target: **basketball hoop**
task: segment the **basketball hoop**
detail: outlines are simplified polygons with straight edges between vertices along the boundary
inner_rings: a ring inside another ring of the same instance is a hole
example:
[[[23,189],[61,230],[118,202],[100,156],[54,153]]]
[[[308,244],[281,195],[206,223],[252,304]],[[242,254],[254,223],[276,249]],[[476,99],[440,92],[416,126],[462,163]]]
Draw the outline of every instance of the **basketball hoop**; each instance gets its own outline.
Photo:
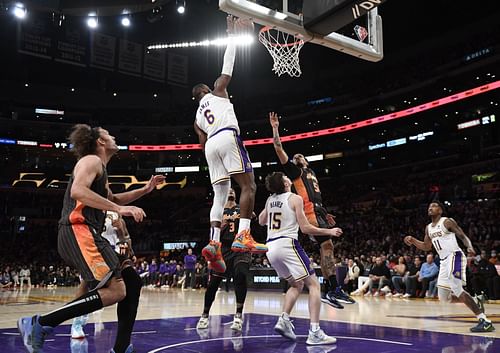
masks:
[[[301,74],[299,59],[299,54],[301,49],[304,44],[303,40],[293,35],[268,26],[266,26],[259,31],[259,40],[267,49],[274,61],[273,70],[279,77],[285,73],[292,77],[299,77]]]

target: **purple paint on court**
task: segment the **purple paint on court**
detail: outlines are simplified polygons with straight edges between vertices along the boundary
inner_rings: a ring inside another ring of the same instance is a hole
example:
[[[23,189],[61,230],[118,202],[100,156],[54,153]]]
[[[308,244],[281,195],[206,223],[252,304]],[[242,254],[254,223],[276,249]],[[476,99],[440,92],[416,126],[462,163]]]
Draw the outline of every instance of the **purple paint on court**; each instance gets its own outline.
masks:
[[[252,314],[245,314],[243,334],[235,335],[230,328],[231,316],[213,316],[208,330],[199,331],[195,328],[198,318],[191,317],[137,321],[132,339],[137,352],[200,352],[285,353],[300,352],[315,353],[338,352],[367,352],[371,353],[388,352],[395,352],[399,353],[414,352],[440,353],[445,352],[468,352],[487,353],[500,352],[500,339],[385,327],[322,321],[321,326],[329,334],[338,337],[337,345],[328,346],[306,346],[305,341],[308,328],[308,320],[295,318],[294,323],[298,337],[297,343],[289,341],[275,333],[273,329],[276,320],[275,316]],[[44,352],[99,353],[109,352],[113,345],[117,323],[104,323],[100,330],[95,330],[100,327],[89,323],[85,329],[88,336],[86,340],[71,340],[69,336],[70,326],[59,326],[47,340],[44,347]],[[15,329],[1,329],[0,334],[0,351],[9,353],[24,352],[21,340]]]

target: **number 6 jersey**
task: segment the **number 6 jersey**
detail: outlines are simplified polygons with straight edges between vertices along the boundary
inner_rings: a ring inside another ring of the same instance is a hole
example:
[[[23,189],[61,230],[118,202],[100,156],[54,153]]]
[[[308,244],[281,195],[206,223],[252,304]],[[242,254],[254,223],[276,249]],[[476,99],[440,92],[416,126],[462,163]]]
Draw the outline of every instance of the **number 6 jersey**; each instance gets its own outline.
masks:
[[[208,93],[200,100],[196,115],[196,123],[200,129],[206,133],[209,138],[223,129],[234,129],[238,136],[240,132],[237,119],[234,110],[233,105],[228,98],[221,97]]]

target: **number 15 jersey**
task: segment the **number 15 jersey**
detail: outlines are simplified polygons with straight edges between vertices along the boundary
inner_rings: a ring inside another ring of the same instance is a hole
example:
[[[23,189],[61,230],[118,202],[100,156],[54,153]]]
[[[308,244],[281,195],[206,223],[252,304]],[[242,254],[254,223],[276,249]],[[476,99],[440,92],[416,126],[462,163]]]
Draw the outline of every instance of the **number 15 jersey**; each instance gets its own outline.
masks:
[[[209,138],[218,132],[224,129],[232,129],[236,131],[237,135],[240,133],[237,119],[234,110],[233,105],[228,98],[221,97],[208,93],[200,100],[196,115],[196,123],[200,129],[206,133]]]
[[[266,208],[268,218],[267,231],[267,240],[275,239],[279,237],[286,237],[298,240],[298,235],[299,225],[297,221],[295,211],[289,206],[289,199],[292,194],[291,192],[286,192],[281,194],[273,194],[267,199]]]

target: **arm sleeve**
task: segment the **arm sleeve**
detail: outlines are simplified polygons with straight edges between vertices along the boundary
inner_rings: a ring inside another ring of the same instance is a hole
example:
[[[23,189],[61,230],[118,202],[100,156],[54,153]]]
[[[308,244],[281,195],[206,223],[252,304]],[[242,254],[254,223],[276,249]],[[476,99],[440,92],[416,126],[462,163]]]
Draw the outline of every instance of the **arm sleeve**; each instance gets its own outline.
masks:
[[[288,163],[282,165],[283,169],[285,173],[292,181],[299,178],[301,176],[302,172],[302,170],[290,161],[286,162]]]
[[[230,36],[229,38],[229,42],[226,48],[224,56],[223,63],[222,74],[225,75],[232,76],[233,66],[234,68],[235,56],[235,45],[234,38]]]

